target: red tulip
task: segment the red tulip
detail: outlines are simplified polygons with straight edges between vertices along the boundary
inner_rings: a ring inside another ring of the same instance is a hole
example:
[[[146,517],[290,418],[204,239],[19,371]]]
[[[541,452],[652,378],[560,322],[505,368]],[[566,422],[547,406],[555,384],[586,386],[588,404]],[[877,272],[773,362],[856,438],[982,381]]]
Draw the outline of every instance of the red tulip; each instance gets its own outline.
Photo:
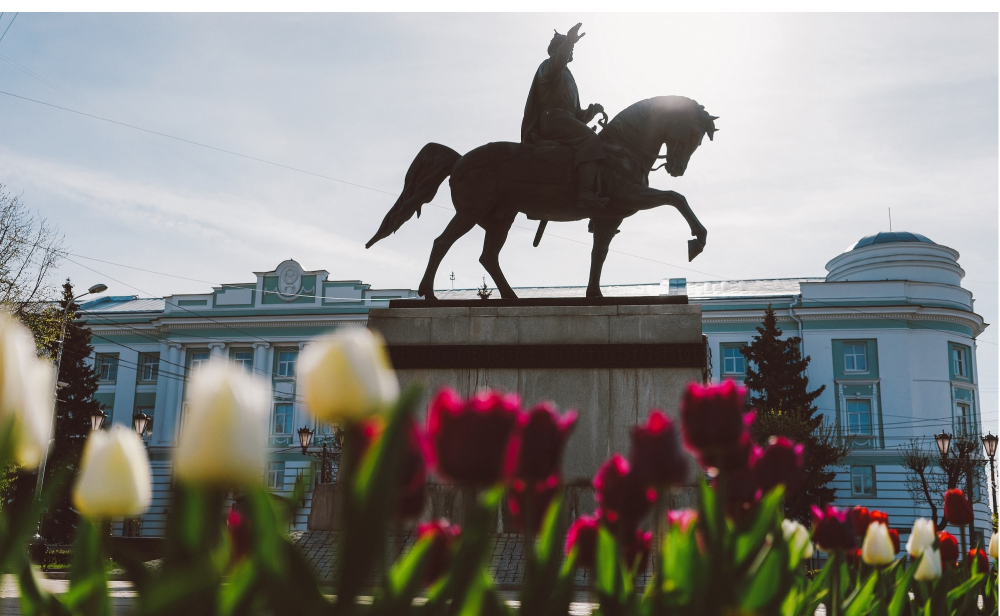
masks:
[[[401,518],[406,519],[418,518],[423,511],[426,498],[426,485],[427,473],[421,436],[416,423],[410,418],[408,425],[406,444],[401,456],[398,479],[399,491],[396,514]]]
[[[950,489],[945,493],[944,500],[944,516],[948,523],[958,526],[967,526],[973,522],[973,510],[971,505],[961,490],[957,489]]]
[[[248,518],[233,508],[227,516],[226,524],[232,547],[231,562],[236,562],[251,552],[252,536]]]
[[[609,527],[619,531],[622,536],[629,535],[656,499],[655,491],[647,487],[631,470],[627,461],[618,454],[614,454],[598,471],[593,482],[596,492],[595,496],[602,514],[601,518],[606,522]]]
[[[652,541],[652,533],[640,530],[636,530],[633,538],[622,546],[623,558],[628,567],[636,566],[635,572],[640,573],[645,571],[649,563]]]
[[[938,533],[939,544],[939,548],[942,564],[944,565],[956,562],[959,556],[959,548],[957,539],[952,535],[946,531],[942,531]]]
[[[631,444],[630,461],[633,470],[642,481],[651,486],[661,487],[683,483],[687,473],[687,463],[681,450],[673,422],[657,409],[650,411],[646,425],[633,427],[631,433]]]
[[[749,460],[749,464],[757,484],[764,494],[781,484],[785,485],[787,494],[792,494],[798,490],[805,481],[806,477],[804,469],[804,448],[803,444],[797,444],[784,437],[776,437],[772,436],[769,440],[769,444],[767,448],[754,447]]]
[[[989,572],[989,559],[986,553],[981,549],[973,549],[968,552],[965,559],[965,565],[971,569],[974,563],[977,563],[977,572],[981,574]]]
[[[443,519],[422,524],[416,528],[417,540],[432,536],[432,543],[429,549],[425,574],[425,584],[429,586],[446,572],[450,566],[455,544],[460,532],[460,526],[452,525]]]
[[[828,506],[823,510],[814,505],[812,509],[813,517],[813,540],[819,548],[827,552],[838,550],[853,550],[856,545],[856,536],[852,522],[848,518],[848,511],[838,509],[832,506]]]
[[[683,509],[679,510],[672,510],[667,512],[667,520],[669,525],[679,527],[681,531],[686,533],[690,527],[697,519],[697,511],[693,509]]]
[[[529,411],[522,432],[515,470],[515,476],[529,483],[544,481],[551,476],[559,474],[564,446],[577,419],[577,414],[572,410],[560,417],[551,405],[544,403],[536,406]]]
[[[871,510],[869,514],[869,524],[877,522],[880,522],[888,526],[888,515],[882,511],[876,510]]]
[[[579,516],[568,529],[565,550],[567,556],[575,546],[577,550],[576,566],[584,568],[593,568],[596,558],[596,548],[598,529],[598,521],[596,516]]]
[[[546,480],[529,484],[519,479],[513,482],[507,496],[507,504],[519,532],[527,532],[532,535],[537,534],[544,520],[546,513],[559,485],[559,477],[553,474]]]
[[[867,529],[871,521],[869,510],[865,507],[853,507],[848,510],[848,515],[854,527],[856,536],[862,538],[866,535]]]
[[[427,421],[428,461],[433,465],[437,474],[456,483],[480,487],[495,485],[508,477],[505,462],[515,458],[510,452],[517,447],[520,416],[517,395],[503,396],[495,392],[485,392],[463,401],[451,389],[442,389],[429,406]]]
[[[888,529],[889,536],[893,544],[894,552],[898,554],[900,550],[900,542],[899,533],[897,529]]]
[[[685,446],[698,457],[704,467],[726,468],[728,453],[749,441],[748,428],[755,414],[745,412],[745,389],[736,385],[733,380],[726,380],[723,384],[716,386],[702,386],[695,383],[689,384],[682,399],[680,407],[681,427]]]

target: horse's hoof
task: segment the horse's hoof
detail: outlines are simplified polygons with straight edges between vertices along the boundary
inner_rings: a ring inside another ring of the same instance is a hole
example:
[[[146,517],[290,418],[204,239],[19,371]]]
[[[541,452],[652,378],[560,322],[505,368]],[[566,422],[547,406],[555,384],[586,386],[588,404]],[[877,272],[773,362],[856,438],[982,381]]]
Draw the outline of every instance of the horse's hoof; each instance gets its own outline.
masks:
[[[705,244],[703,240],[693,239],[688,241],[688,249],[689,263],[696,257],[704,250]]]
[[[586,293],[586,297],[593,297],[598,298],[603,297],[603,295],[599,288],[595,290],[588,289]]]
[[[518,297],[515,292],[514,293],[512,290],[506,293],[502,291],[501,292],[501,299],[517,299]]]
[[[435,300],[437,299],[432,289],[426,289],[418,288],[417,294],[421,296],[426,300]]]

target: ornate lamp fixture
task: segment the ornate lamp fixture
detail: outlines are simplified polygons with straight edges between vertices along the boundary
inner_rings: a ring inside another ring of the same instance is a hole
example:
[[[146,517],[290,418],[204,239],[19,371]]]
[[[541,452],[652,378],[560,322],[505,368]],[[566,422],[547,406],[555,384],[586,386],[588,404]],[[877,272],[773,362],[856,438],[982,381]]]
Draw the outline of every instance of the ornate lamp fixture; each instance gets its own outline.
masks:
[[[90,415],[92,431],[101,430],[103,427],[104,423],[108,416],[108,413],[104,412],[103,410],[97,409]]]
[[[943,431],[934,437],[941,456],[943,458],[947,457],[951,441],[953,436]]]
[[[305,426],[298,430],[298,435],[303,455],[305,455],[311,443],[314,431]]]

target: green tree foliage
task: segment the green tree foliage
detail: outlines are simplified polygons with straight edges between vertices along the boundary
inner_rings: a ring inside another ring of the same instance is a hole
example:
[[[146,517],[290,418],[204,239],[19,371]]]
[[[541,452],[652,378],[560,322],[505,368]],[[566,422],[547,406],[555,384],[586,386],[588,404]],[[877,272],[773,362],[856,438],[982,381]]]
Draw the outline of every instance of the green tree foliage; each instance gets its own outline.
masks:
[[[66,385],[58,389],[53,445],[50,450],[45,478],[48,482],[57,472],[75,474],[90,427],[90,414],[100,407],[93,397],[97,389],[97,378],[91,366],[85,362],[92,352],[90,331],[76,324],[75,314],[79,307],[72,301],[74,294],[72,284],[68,280],[63,286],[62,307],[67,310],[67,327],[58,379]],[[49,510],[43,520],[41,534],[49,543],[71,543],[79,519],[71,504],[71,480],[63,490],[53,496]],[[33,499],[37,473],[15,473],[6,486],[0,485],[5,505],[16,508],[23,506]],[[45,349],[54,360],[58,353],[58,334]]]
[[[758,333],[741,351],[747,361],[747,373],[744,383],[750,393],[750,403],[758,412],[751,430],[752,439],[763,445],[771,435],[782,435],[805,445],[806,484],[797,494],[786,501],[786,516],[807,520],[811,504],[831,503],[835,498],[835,489],[827,486],[835,474],[830,468],[841,463],[849,450],[839,442],[833,430],[824,421],[824,417],[813,403],[824,390],[826,386],[810,391],[808,377],[804,374],[811,358],[801,356],[801,339],[797,337],[783,338],[773,309],[769,304],[762,325],[756,328]]]

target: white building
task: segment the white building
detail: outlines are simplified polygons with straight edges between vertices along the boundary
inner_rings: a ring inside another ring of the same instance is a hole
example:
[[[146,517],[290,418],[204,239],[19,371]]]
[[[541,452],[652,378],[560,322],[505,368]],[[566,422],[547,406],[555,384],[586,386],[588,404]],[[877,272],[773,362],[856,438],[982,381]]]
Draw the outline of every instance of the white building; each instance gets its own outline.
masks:
[[[916,504],[907,491],[897,448],[916,437],[933,449],[932,435],[940,431],[982,434],[975,339],[987,326],[974,310],[972,294],[960,286],[963,275],[956,251],[912,233],[881,233],[863,239],[828,263],[826,278],[691,282],[676,279],[659,283],[604,287],[604,295],[639,296],[677,293],[685,284],[690,303],[701,304],[714,380],[744,377],[746,364],[738,349],[751,340],[768,304],[774,307],[785,335],[802,337],[804,354],[812,356],[808,374],[812,388],[826,385],[816,404],[855,447],[833,482],[838,506],[857,505],[884,510],[905,539],[915,517],[929,517],[929,508]],[[153,508],[141,520],[142,535],[161,535],[170,473],[170,454],[181,413],[186,375],[211,356],[228,357],[271,381],[274,391],[267,481],[275,491],[288,492],[299,475],[313,472],[314,460],[298,452],[294,429],[307,424],[317,429],[318,443],[324,426],[313,426],[296,398],[294,368],[298,351],[309,339],[342,325],[364,325],[369,307],[386,305],[387,298],[414,297],[411,290],[376,291],[357,281],[329,281],[324,271],[305,272],[293,261],[286,261],[272,272],[258,273],[254,283],[225,285],[202,295],[171,296],[163,299],[104,298],[83,304],[83,318],[92,330],[101,385],[97,395],[116,423],[130,423],[133,412],[143,411],[155,417],[149,443],[157,483]],[[985,482],[975,487],[982,500],[975,506],[977,531],[990,538],[990,504]],[[520,296],[583,296],[584,287],[518,289]],[[438,291],[440,299],[475,298],[475,290]],[[304,528],[309,502],[295,525]]]

